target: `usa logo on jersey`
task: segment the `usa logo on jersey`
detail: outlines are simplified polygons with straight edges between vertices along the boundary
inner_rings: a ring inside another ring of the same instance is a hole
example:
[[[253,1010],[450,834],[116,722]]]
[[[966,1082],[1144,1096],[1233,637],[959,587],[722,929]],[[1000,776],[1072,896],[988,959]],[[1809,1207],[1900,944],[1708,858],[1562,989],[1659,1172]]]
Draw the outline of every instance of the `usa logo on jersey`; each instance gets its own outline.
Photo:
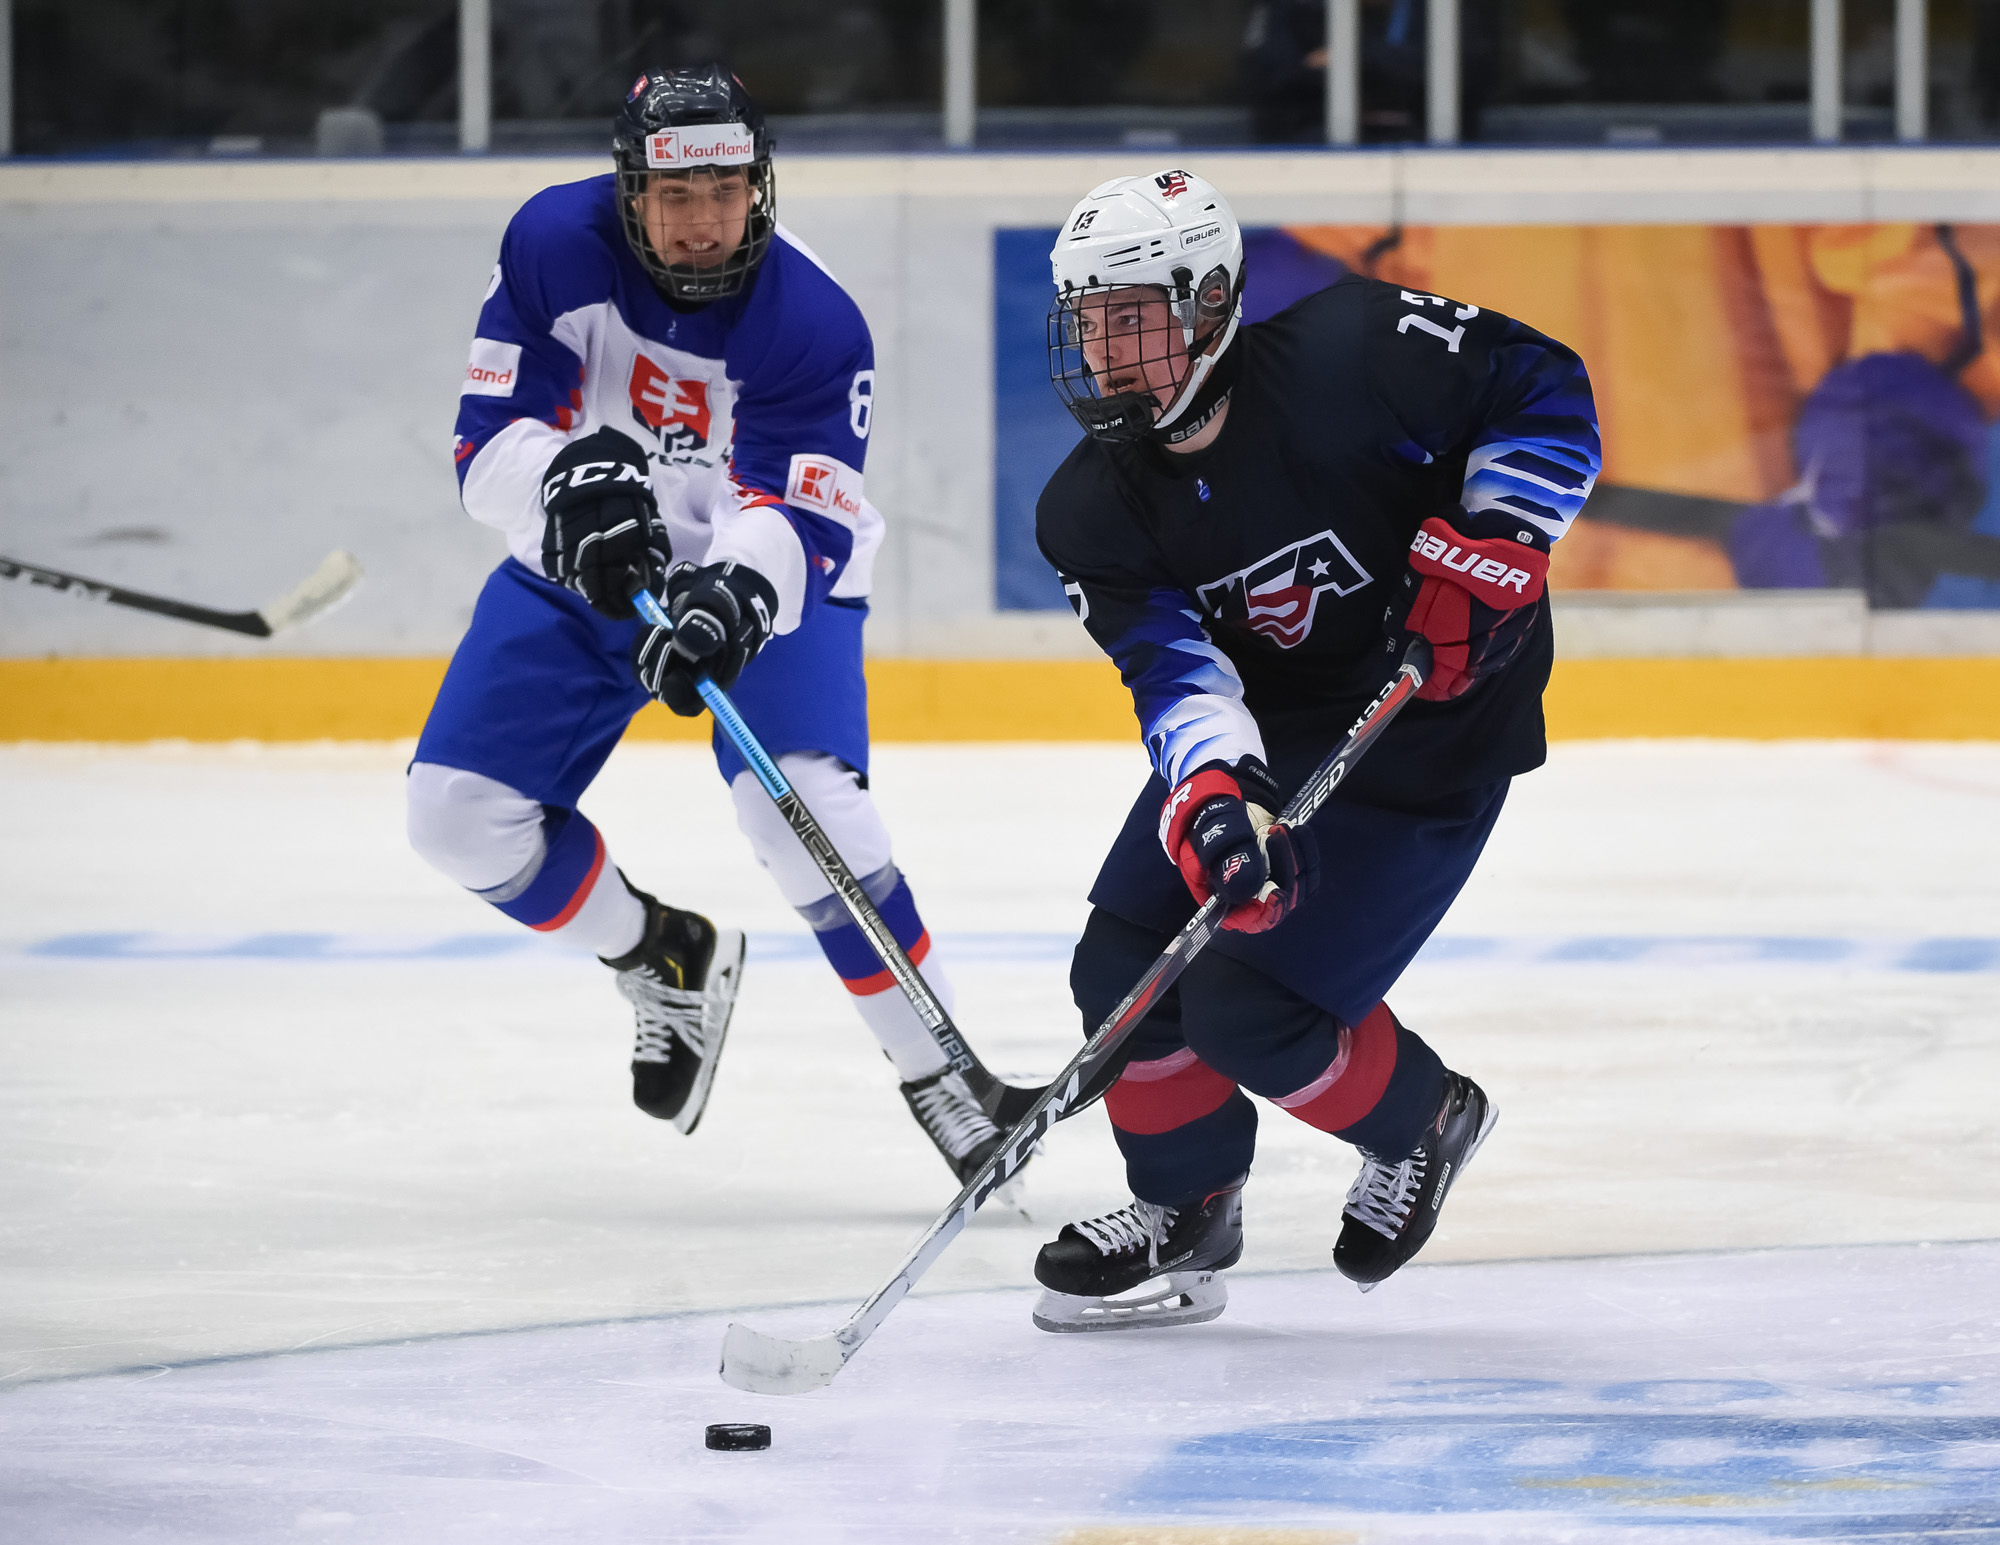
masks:
[[[1184,171],[1175,170],[1157,175],[1153,179],[1162,192],[1163,199],[1170,202],[1189,191]]]
[[[1288,649],[1299,645],[1310,633],[1318,599],[1325,590],[1344,597],[1372,582],[1371,578],[1329,529],[1274,553],[1226,577],[1199,587],[1199,601],[1216,620],[1246,626]]]

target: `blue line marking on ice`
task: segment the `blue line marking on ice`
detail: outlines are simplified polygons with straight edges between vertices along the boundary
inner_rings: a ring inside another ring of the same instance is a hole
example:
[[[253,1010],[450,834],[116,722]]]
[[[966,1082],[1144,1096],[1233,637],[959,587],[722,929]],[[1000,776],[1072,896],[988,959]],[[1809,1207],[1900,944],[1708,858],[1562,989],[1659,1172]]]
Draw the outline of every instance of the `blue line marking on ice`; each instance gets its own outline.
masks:
[[[1922,940],[1916,943],[1902,962],[1902,969],[1931,972],[1979,972],[1993,969],[2000,960],[2000,940],[1972,938]]]
[[[1419,967],[1643,968],[1685,971],[1731,968],[1827,968],[1934,974],[2000,973],[2000,938],[1862,938],[1731,935],[1695,936],[1613,935],[1554,938],[1445,935],[1431,939],[1416,959]],[[63,933],[4,950],[37,958],[107,960],[417,961],[500,958],[578,958],[563,947],[527,931],[393,935],[298,931],[210,935],[131,930]],[[1066,965],[1076,937],[1062,932],[941,932],[936,939],[945,957],[960,965]],[[750,959],[766,967],[818,961],[822,958],[810,932],[773,930],[749,935]]]
[[[1187,1440],[1142,1475],[1119,1505],[1128,1514],[1222,1517],[1244,1523],[1278,1504],[1293,1519],[1300,1504],[1348,1513],[1561,1513],[1573,1522],[1722,1525],[1799,1538],[1921,1537],[1991,1538],[2000,1514],[2000,1418],[1905,1416],[1792,1417],[1710,1412],[1528,1413],[1362,1418],[1256,1428]]]

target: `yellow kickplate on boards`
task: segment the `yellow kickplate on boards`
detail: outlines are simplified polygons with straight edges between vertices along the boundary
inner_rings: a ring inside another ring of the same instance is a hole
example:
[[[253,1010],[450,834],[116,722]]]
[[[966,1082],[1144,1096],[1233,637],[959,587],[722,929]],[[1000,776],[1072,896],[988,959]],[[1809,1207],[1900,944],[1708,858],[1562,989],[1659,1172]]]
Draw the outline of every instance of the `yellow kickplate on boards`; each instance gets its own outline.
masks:
[[[1361,1536],[1355,1533],[1281,1528],[1197,1525],[1147,1525],[1089,1526],[1060,1535],[1056,1545],[1360,1545]]]

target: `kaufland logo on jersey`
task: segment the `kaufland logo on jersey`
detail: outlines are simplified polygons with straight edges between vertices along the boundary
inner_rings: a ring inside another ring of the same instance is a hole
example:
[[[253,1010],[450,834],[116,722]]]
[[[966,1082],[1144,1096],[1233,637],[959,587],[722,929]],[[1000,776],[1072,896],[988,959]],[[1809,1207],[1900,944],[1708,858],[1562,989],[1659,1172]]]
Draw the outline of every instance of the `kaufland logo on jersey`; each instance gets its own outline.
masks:
[[[646,160],[649,168],[662,169],[714,166],[746,165],[754,159],[753,133],[745,124],[726,124],[685,126],[648,135],[646,142]]]
[[[474,338],[461,395],[510,397],[518,381],[522,349],[520,345],[486,338]]]
[[[785,498],[786,503],[821,513],[850,524],[861,514],[861,474],[833,457],[801,455],[792,457]]]
[[[1342,597],[1370,584],[1372,579],[1329,529],[1274,553],[1222,579],[1200,587],[1199,600],[1218,621],[1242,624],[1287,648],[1295,647],[1310,634],[1319,596],[1329,590]]]

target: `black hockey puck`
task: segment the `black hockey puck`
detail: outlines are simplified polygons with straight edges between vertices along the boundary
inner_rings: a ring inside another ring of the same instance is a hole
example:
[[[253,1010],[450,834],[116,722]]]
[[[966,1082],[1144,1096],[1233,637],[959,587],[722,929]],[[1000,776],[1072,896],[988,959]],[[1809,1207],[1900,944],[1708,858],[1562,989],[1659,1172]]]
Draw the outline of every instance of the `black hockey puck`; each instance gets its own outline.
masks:
[[[769,1449],[771,1442],[771,1430],[767,1425],[747,1423],[719,1423],[706,1426],[705,1446],[710,1450],[733,1451],[755,1451]]]

